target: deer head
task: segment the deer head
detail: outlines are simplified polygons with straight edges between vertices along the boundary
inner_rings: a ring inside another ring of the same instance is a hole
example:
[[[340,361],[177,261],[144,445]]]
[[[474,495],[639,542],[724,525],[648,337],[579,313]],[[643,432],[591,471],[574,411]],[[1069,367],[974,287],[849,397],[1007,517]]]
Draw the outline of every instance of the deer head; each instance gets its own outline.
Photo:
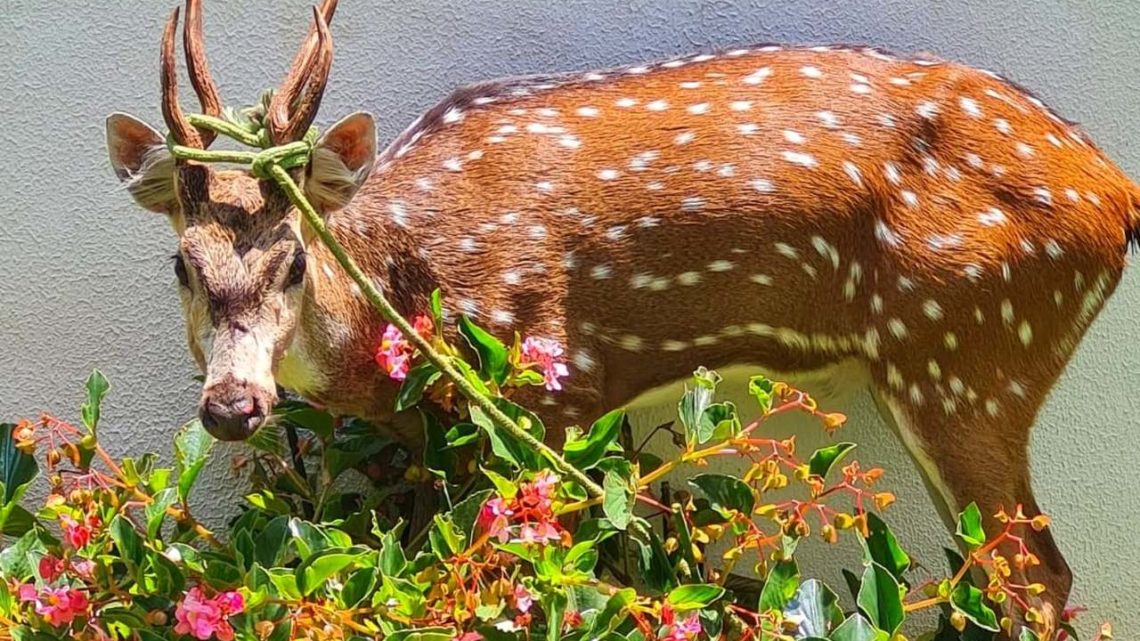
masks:
[[[171,157],[165,136],[131,115],[116,113],[107,117],[107,145],[114,170],[136,202],[146,209],[165,214],[180,239],[174,260],[191,353],[206,376],[198,410],[205,428],[218,439],[241,440],[254,433],[276,402],[275,369],[294,336],[307,291],[315,285],[306,275],[306,237],[302,232],[299,214],[273,182],[259,180],[244,170],[228,170]],[[375,124],[369,114],[357,113],[340,120],[319,139],[308,166],[293,171],[311,201],[324,215],[345,206],[369,174],[375,157]],[[278,145],[301,139],[315,119],[331,66],[332,46],[328,28],[337,0],[324,0],[286,79],[273,95],[262,120],[272,142]],[[173,143],[205,150],[213,140],[215,133],[194,127],[180,108],[176,91],[175,38],[180,14],[176,7],[166,24],[161,49],[162,112]],[[184,45],[188,73],[205,115],[221,116],[221,103],[204,56],[201,0],[187,0]]]

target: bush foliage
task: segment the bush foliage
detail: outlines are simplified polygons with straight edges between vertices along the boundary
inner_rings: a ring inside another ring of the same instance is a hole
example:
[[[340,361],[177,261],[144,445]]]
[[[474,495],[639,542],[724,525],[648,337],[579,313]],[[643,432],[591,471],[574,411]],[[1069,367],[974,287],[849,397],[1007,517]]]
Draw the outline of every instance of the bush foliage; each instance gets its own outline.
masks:
[[[938,627],[920,636],[938,641],[989,639],[1018,620],[1034,621],[1040,585],[1017,585],[1010,567],[1037,562],[1017,533],[1048,525],[1044,517],[1026,519],[1018,510],[1000,516],[1004,530],[985,533],[978,507],[971,505],[958,517],[958,551],[948,550],[946,578],[917,582],[913,561],[881,516],[895,497],[880,487],[883,471],[852,459],[853,443],[839,442],[810,453],[797,452],[796,441],[765,436],[765,422],[782,413],[802,413],[833,433],[846,417],[821,411],[807,394],[759,376],[749,382],[755,405],[743,409],[717,399],[718,375],[697,370],[678,405],[677,426],[662,426],[649,437],[672,436],[672,455],[662,460],[632,441],[623,411],[615,410],[566,435],[559,462],[496,426],[482,411],[461,401],[448,381],[390,329],[377,352],[377,364],[403,383],[397,406],[408,409],[432,400],[424,415],[427,446],[401,476],[368,493],[347,489],[341,478],[360,469],[377,477],[376,458],[396,451],[361,420],[341,419],[293,399],[284,402],[234,463],[247,488],[241,510],[222,532],[212,532],[193,516],[190,500],[215,443],[195,420],[178,431],[169,463],[152,453],[115,460],[100,442],[100,407],[110,385],[98,371],[89,378],[78,426],[50,416],[0,426],[0,638],[24,641],[59,639],[205,639],[263,641],[380,638],[394,641],[736,639],[877,641],[901,637],[905,620],[921,609],[938,611]],[[447,344],[432,329],[443,326],[437,299],[434,315],[415,324],[498,407],[540,440],[546,430],[536,415],[511,401],[514,390],[535,384],[556,391],[567,371],[557,344],[531,337],[506,346],[466,318],[459,323],[462,348]],[[831,542],[854,536],[863,551],[838,587],[800,575],[797,544],[812,536]],[[395,498],[426,481],[434,481],[442,507],[416,529],[402,518]],[[44,504],[32,506],[24,495],[41,472],[51,487]],[[703,468],[722,457],[743,462],[743,474],[713,473]],[[584,473],[603,489],[597,497],[566,473],[565,463]],[[683,469],[688,487],[663,493],[661,481]],[[1039,638],[1027,626],[1016,631],[1021,641]]]

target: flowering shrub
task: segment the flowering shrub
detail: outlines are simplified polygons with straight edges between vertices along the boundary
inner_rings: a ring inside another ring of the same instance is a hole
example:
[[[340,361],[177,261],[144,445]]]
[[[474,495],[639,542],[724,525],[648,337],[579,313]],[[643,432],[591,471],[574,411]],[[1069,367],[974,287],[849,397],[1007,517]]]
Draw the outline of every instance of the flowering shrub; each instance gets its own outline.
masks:
[[[852,443],[839,442],[802,456],[793,440],[767,437],[763,426],[772,416],[794,412],[814,417],[830,433],[844,424],[845,416],[821,411],[807,394],[758,376],[749,383],[755,406],[746,412],[716,398],[717,374],[698,369],[678,406],[674,455],[661,460],[632,445],[621,410],[607,413],[586,429],[569,429],[562,451],[552,458],[495,425],[479,407],[460,401],[435,367],[424,362],[398,331],[389,326],[377,348],[376,363],[401,384],[398,405],[413,408],[426,396],[450,413],[423,412],[427,444],[421,460],[371,495],[338,490],[340,477],[355,468],[379,478],[371,459],[392,449],[360,421],[338,419],[297,401],[284,401],[234,466],[250,485],[239,515],[217,534],[193,517],[189,499],[214,443],[196,421],[184,426],[175,437],[173,465],[163,466],[155,453],[115,461],[99,443],[100,405],[109,385],[97,371],[89,380],[80,426],[50,417],[0,426],[0,527],[6,537],[0,556],[0,638],[23,641],[65,639],[329,640],[379,638],[406,641],[558,639],[652,640],[743,639],[866,641],[900,638],[905,619],[922,609],[939,611],[939,627],[923,636],[940,641],[989,639],[1018,620],[1037,620],[1033,604],[1042,588],[1013,581],[1014,569],[1038,563],[1018,532],[1048,526],[1045,517],[1028,519],[1016,508],[999,516],[1004,529],[985,533],[975,505],[960,515],[958,534],[964,557],[950,551],[951,567],[944,579],[913,583],[911,558],[880,516],[895,498],[881,487],[883,470],[851,460]],[[558,344],[541,337],[517,338],[509,349],[466,318],[458,320],[462,347],[445,344],[437,297],[431,315],[414,325],[505,413],[540,440],[545,429],[538,417],[510,401],[511,390],[531,384],[555,391],[569,372]],[[796,544],[813,536],[831,543],[853,536],[864,550],[840,591],[800,575]],[[392,506],[402,490],[424,477],[434,479],[445,507],[414,528]],[[703,472],[690,476],[688,491],[662,491],[670,473],[721,458],[746,462],[743,475]],[[24,502],[25,492],[42,469],[51,490],[39,507]],[[578,478],[592,479],[603,491],[595,496]],[[989,578],[979,587],[970,581],[974,569]],[[1038,633],[1024,627],[1018,639],[1032,641]],[[847,605],[837,595],[850,589]]]

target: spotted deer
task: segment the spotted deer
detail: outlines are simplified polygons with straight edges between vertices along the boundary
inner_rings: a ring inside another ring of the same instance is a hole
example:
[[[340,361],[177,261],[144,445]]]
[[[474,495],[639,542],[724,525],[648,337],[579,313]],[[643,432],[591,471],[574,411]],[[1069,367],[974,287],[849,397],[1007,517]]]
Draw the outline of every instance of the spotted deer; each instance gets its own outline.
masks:
[[[873,392],[884,418],[910,450],[945,517],[976,500],[988,514],[1020,504],[1037,513],[1029,477],[1027,444],[1033,419],[1088,327],[1120,280],[1127,244],[1138,236],[1140,189],[1076,127],[997,74],[935,59],[908,59],[871,48],[758,46],[595,72],[502,80],[460,88],[424,114],[377,155],[373,117],[357,112],[332,125],[320,138],[309,166],[294,173],[334,234],[403,313],[424,312],[437,286],[453,307],[506,338],[514,328],[562,342],[572,368],[562,393],[525,398],[552,428],[583,422],[704,365],[750,364],[783,374],[838,371]],[[278,383],[334,410],[383,423],[407,443],[419,443],[419,426],[392,413],[396,386],[372,361],[383,323],[275,185],[239,171],[171,159],[164,135],[131,116],[113,113],[106,126],[113,168],[140,206],[166,215],[180,238],[175,263],[191,352],[206,376],[199,409],[204,424],[219,439],[244,439],[256,429],[275,401]],[[325,0],[292,69],[263,117],[274,142],[298,140],[314,120],[331,64],[330,21],[336,1]],[[176,10],[167,23],[162,45],[162,111],[173,142],[205,149],[213,136],[190,125],[177,100],[175,73]],[[187,0],[184,41],[188,72],[205,114],[222,113],[203,51],[201,2]],[[1031,543],[1043,562],[1029,576],[1046,584],[1053,607],[1065,604],[1072,576],[1050,535],[1041,531]]]

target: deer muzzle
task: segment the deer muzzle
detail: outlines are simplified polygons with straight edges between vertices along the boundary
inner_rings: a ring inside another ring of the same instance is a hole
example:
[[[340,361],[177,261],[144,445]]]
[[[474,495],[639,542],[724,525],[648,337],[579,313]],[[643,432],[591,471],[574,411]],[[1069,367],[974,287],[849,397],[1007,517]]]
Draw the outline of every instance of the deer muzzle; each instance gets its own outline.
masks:
[[[259,340],[257,333],[238,327],[219,332],[213,341],[206,380],[199,405],[199,417],[206,430],[217,439],[227,441],[238,441],[247,439],[263,424],[278,399],[272,371],[272,341]]]

